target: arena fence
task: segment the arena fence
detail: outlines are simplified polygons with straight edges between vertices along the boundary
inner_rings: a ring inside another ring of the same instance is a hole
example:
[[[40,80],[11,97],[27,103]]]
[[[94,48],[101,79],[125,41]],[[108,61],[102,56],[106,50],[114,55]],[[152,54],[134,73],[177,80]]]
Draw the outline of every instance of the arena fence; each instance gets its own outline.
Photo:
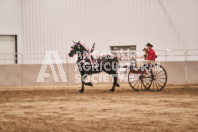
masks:
[[[158,56],[157,61],[194,61],[198,61],[198,49],[166,49],[162,50],[155,50],[157,55]],[[44,58],[46,53],[14,53],[16,54],[10,53],[0,53],[0,65],[13,64],[42,64],[42,62]],[[58,53],[62,63],[75,63],[75,59],[71,58],[69,58],[67,53]],[[139,50],[137,51],[136,52],[137,56],[141,56],[143,53],[143,51]]]
[[[79,73],[77,69],[75,62],[76,60],[68,57],[68,54],[64,53],[57,53],[62,63],[63,71],[67,77],[67,81],[62,81],[60,70],[55,65],[55,70],[57,74],[58,81],[54,79],[50,66],[48,66],[45,72],[49,73],[49,77],[45,77],[44,82],[38,82],[38,76],[42,66],[42,63],[45,57],[45,53],[26,53],[10,54],[6,53],[4,54],[0,54],[0,86],[20,86],[25,85],[23,86],[48,85],[69,85],[80,84],[80,80],[76,80],[76,74],[78,77]],[[198,76],[197,78],[198,72],[197,68],[198,66],[198,49],[189,49],[185,50],[155,50],[158,56],[157,61],[166,69],[168,76],[168,84],[178,85],[189,84],[197,84]],[[137,51],[137,56],[144,53],[141,51]],[[101,83],[111,83],[111,76],[108,82],[98,82]],[[103,74],[105,74],[101,72],[100,77],[104,77]],[[100,78],[95,76],[95,81]],[[120,83],[128,83],[124,79],[124,81]]]

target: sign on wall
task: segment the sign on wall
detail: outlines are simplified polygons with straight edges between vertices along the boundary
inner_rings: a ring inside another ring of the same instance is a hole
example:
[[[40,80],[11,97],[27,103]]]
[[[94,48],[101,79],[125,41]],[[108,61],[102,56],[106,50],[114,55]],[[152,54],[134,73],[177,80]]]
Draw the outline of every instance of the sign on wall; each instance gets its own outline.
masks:
[[[111,53],[120,58],[120,61],[135,61],[136,51],[136,45],[123,45],[125,46],[121,45],[123,46],[110,46]]]

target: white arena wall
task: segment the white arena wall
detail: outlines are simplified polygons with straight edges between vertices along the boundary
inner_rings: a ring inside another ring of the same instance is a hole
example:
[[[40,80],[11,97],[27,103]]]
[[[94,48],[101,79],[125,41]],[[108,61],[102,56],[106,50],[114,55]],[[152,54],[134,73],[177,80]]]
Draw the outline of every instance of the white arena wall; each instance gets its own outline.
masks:
[[[75,69],[76,64],[66,63],[68,64],[63,64],[63,68],[66,76],[67,78],[67,82],[62,82],[57,66],[55,64],[55,70],[57,74],[59,82],[55,82],[55,80],[51,70],[50,66],[48,66],[45,72],[49,73],[50,77],[44,77],[44,82],[37,82],[37,79],[41,68],[41,64],[27,64],[21,65],[23,64],[5,65],[0,65],[0,86],[42,86],[57,85],[61,86],[74,85],[81,85],[81,82],[77,82],[78,80],[75,76],[80,73],[79,72],[79,71]],[[160,62],[160,63],[166,70],[168,78],[167,80],[167,84],[172,85],[198,85],[198,80],[197,82],[198,74],[198,70],[194,70],[198,67],[198,62],[192,61],[185,62],[181,61],[183,62]],[[89,80],[91,81],[95,84],[112,84],[111,77],[107,76],[109,75],[105,73],[101,73],[98,75],[105,74],[106,74],[105,78],[107,78],[107,79],[106,83],[103,79],[101,82],[94,83],[94,80]],[[127,82],[125,81],[120,82],[121,79],[118,80],[122,87],[122,84],[127,84]],[[99,80],[97,76],[93,78],[95,81]],[[126,78],[127,80],[127,75]]]
[[[96,42],[96,49],[100,51],[109,50],[109,45],[137,45],[137,49],[141,51],[147,42],[154,44],[154,49],[198,49],[198,25],[197,27],[198,20],[197,9],[198,1],[196,0],[148,0],[71,0],[0,0],[0,35],[5,35],[13,34],[18,36],[18,53],[43,53],[49,50],[55,50],[61,53],[65,53],[69,52],[72,40],[77,41],[81,40],[84,43],[91,47],[92,43]]]

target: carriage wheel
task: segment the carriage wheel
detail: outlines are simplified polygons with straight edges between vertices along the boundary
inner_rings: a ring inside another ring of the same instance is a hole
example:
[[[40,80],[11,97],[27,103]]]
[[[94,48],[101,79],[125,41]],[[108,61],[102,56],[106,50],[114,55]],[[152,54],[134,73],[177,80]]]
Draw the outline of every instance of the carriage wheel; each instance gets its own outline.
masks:
[[[146,68],[144,72],[142,72],[142,76],[141,74],[142,78],[142,83],[145,88],[145,89],[149,90],[149,89],[152,84],[152,80],[153,82],[152,78],[153,76],[152,72],[147,69]]]
[[[146,89],[142,83],[142,74],[140,73],[135,73],[134,75],[134,73],[130,71],[128,75],[128,81],[130,85],[134,90],[138,91],[142,91]]]
[[[155,64],[154,67],[151,68],[152,78],[152,83],[150,87],[149,88],[150,91],[158,91],[162,90],[165,86],[167,82],[167,74],[164,68],[160,65]]]

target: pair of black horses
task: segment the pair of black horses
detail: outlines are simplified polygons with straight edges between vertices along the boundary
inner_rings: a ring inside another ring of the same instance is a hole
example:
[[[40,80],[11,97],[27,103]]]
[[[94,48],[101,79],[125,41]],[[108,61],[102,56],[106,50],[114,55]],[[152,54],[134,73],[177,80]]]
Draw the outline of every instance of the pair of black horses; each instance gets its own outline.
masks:
[[[70,57],[73,57],[74,55],[78,55],[77,63],[79,70],[81,74],[82,87],[80,91],[79,89],[79,93],[83,93],[84,91],[84,85],[91,86],[93,86],[94,85],[90,82],[85,82],[85,79],[88,75],[102,72],[103,71],[107,73],[112,75],[114,82],[113,80],[113,85],[111,89],[110,88],[110,92],[114,92],[116,86],[119,87],[119,84],[117,83],[118,77],[117,70],[119,66],[118,65],[118,59],[117,57],[113,57],[109,55],[103,56],[101,56],[95,59],[90,53],[93,52],[95,43],[90,52],[82,43],[81,45],[80,41],[78,42],[72,42],[74,43],[69,54]]]

